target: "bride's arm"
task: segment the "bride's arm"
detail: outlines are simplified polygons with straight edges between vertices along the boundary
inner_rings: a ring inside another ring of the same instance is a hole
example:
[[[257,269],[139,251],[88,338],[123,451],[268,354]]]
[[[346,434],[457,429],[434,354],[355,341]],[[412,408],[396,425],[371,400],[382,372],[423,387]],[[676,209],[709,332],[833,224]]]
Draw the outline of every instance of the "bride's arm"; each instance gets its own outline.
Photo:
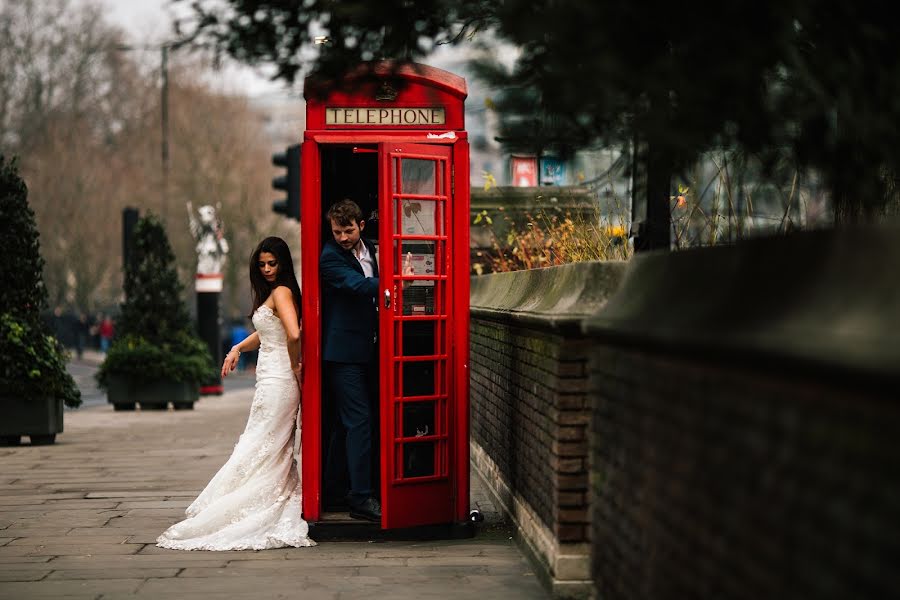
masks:
[[[300,328],[296,308],[291,290],[285,286],[279,286],[274,289],[272,293],[277,314],[281,321],[284,328],[287,340],[287,347],[292,370],[299,379],[302,366],[300,362]]]
[[[258,332],[253,332],[241,342],[233,346],[226,356],[223,363],[221,375],[224,378],[229,373],[235,369],[238,363],[240,353],[255,350],[259,348],[260,344]]]

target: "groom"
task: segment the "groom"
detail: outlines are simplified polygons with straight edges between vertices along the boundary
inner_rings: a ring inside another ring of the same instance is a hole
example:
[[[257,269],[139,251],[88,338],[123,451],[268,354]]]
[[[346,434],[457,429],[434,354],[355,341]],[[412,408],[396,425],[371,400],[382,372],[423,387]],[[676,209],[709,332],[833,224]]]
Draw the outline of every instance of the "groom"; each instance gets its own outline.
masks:
[[[350,486],[350,517],[374,521],[381,521],[381,507],[372,490],[372,391],[368,383],[367,372],[377,364],[377,337],[378,319],[376,301],[379,285],[375,246],[361,235],[365,225],[359,206],[348,198],[333,205],[326,214],[334,238],[325,242],[320,258],[320,270],[323,294],[323,350],[324,372],[337,405],[338,413],[347,433],[346,446]]]

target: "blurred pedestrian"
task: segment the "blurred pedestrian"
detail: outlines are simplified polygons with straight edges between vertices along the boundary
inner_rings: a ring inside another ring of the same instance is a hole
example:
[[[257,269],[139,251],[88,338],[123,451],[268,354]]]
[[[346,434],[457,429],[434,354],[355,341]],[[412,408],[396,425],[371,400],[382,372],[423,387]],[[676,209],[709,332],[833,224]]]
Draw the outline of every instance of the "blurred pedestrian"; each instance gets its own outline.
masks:
[[[89,320],[89,347],[95,350],[99,350],[100,346],[99,326],[102,319],[102,314],[99,313],[90,315]]]
[[[80,360],[82,359],[84,350],[88,340],[90,325],[88,317],[86,313],[80,311],[76,327],[75,345],[77,358]]]
[[[114,325],[112,320],[108,315],[104,315],[100,323],[98,331],[100,338],[100,346],[101,352],[106,353],[108,350],[114,334]]]

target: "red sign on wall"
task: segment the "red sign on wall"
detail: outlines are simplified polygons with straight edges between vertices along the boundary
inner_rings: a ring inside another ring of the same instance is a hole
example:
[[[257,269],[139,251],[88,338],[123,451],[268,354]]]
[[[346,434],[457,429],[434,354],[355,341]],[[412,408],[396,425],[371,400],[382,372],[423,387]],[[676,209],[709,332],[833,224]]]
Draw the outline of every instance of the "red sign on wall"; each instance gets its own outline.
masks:
[[[511,156],[512,184],[515,187],[530,187],[537,186],[537,159],[533,156]]]

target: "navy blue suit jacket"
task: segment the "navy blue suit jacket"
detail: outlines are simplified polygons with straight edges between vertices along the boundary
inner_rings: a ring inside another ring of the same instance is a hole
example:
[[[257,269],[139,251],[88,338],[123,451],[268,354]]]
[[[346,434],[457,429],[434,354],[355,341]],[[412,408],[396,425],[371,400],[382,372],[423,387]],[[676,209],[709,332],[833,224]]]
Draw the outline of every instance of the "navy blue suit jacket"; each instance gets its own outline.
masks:
[[[324,245],[320,258],[320,274],[322,285],[323,315],[323,360],[346,363],[368,363],[373,357],[374,346],[373,341],[377,332],[378,320],[375,302],[379,287],[377,262],[374,261],[374,277],[365,277],[362,267],[351,251],[345,250],[330,238]],[[375,247],[368,239],[362,238],[371,256],[375,258]]]

